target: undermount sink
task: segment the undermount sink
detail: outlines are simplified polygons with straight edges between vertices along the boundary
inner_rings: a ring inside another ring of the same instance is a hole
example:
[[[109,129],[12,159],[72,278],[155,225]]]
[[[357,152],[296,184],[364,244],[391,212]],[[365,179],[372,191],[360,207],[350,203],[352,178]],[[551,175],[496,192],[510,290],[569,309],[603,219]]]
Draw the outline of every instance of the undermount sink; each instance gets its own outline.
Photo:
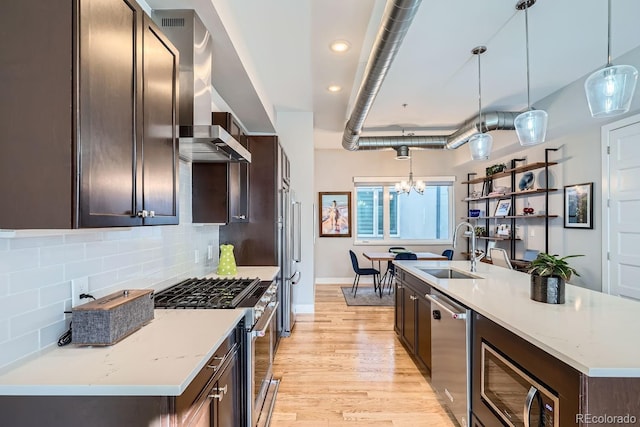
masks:
[[[476,276],[459,271],[445,268],[421,268],[419,269],[429,275],[433,276],[440,279],[481,279],[481,277]]]

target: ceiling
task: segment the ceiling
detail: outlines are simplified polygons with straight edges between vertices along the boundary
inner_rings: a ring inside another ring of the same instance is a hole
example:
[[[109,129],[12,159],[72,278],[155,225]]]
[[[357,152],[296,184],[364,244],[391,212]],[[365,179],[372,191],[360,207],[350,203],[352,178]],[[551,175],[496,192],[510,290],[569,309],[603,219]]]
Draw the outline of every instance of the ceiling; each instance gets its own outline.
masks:
[[[232,51],[245,74],[234,72],[217,81],[215,67],[213,73],[214,85],[251,132],[268,132],[277,127],[277,113],[282,112],[314,112],[314,146],[319,149],[341,147],[342,134],[385,8],[385,0],[146,0],[151,8],[195,8],[212,31],[214,39],[223,32],[228,41],[227,50]],[[400,135],[402,129],[418,134],[450,134],[464,121],[478,114],[478,64],[471,51],[476,45],[487,45],[487,51],[482,57],[482,110],[520,111],[527,107],[524,11],[515,10],[516,0],[423,0],[366,120],[363,135]],[[539,0],[529,11],[531,98],[532,104],[604,65],[607,53],[607,0]],[[640,13],[640,0],[613,0],[611,49],[614,65],[617,57],[640,45],[637,23]],[[335,54],[328,49],[330,42],[337,39],[347,39],[352,47],[346,54]],[[325,90],[332,83],[343,87],[336,95]],[[223,56],[214,52],[214,62],[224,65]],[[247,85],[248,80],[254,85],[250,90],[234,90]]]

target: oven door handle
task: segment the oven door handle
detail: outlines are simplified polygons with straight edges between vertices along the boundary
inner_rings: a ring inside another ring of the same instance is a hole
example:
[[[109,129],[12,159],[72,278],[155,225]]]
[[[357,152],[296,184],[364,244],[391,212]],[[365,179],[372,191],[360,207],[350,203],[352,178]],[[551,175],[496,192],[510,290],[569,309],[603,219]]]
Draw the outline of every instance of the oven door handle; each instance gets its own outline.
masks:
[[[256,324],[253,329],[251,333],[253,337],[264,337],[271,321],[276,312],[280,302],[276,302],[272,304],[274,305],[269,304],[269,308],[265,311]]]

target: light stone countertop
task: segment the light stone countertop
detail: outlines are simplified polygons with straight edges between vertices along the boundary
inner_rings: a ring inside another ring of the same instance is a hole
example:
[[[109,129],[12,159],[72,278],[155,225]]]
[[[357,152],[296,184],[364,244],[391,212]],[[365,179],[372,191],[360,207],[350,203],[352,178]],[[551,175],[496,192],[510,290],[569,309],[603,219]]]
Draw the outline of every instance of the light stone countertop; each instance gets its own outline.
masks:
[[[219,276],[214,271],[204,277],[209,278],[232,277],[243,278],[254,278],[258,277],[263,281],[267,281],[275,279],[279,271],[279,267],[275,266],[237,266],[237,274],[233,276]]]
[[[530,299],[530,275],[484,263],[478,263],[477,274],[483,279],[437,279],[423,272],[420,268],[448,267],[469,273],[470,261],[396,261],[396,265],[448,295],[590,377],[640,377],[640,328],[637,323],[640,316],[640,302],[598,292],[571,285],[566,285],[565,304],[556,305],[537,302]]]
[[[45,351],[41,355],[23,363],[0,375],[0,395],[57,395],[178,396],[182,393],[232,330],[244,316],[244,309],[215,310],[161,310],[154,310],[155,319],[113,346],[98,347],[70,345]]]

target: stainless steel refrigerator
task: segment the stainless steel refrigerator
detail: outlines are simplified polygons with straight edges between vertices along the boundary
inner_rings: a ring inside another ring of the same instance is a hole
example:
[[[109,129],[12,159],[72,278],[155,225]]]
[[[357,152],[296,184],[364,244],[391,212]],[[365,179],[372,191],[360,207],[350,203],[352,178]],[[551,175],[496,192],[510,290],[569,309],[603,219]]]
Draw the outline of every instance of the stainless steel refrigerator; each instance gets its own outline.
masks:
[[[279,335],[285,337],[290,336],[295,322],[295,313],[293,307],[293,298],[294,286],[299,282],[301,275],[297,268],[297,263],[301,262],[301,238],[300,234],[301,204],[295,200],[294,193],[290,190],[289,167],[289,161],[283,149],[279,147],[279,166],[280,183],[278,207],[278,246],[280,274],[279,280],[280,286],[279,290],[280,310],[278,323]]]

